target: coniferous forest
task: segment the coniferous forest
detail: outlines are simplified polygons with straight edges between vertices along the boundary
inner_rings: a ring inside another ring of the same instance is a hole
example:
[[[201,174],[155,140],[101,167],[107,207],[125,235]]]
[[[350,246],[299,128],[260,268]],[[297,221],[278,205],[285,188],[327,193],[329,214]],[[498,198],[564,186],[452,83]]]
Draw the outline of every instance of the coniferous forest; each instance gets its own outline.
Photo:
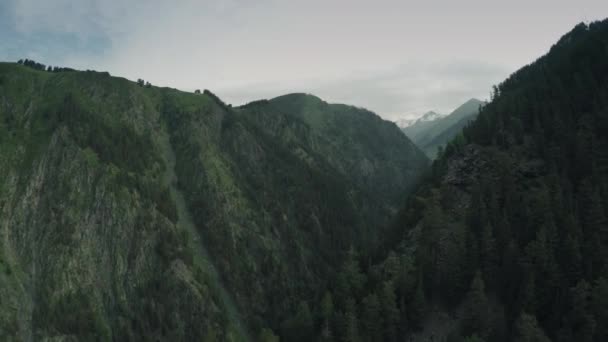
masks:
[[[431,161],[398,127],[363,108],[325,102],[314,95],[296,93],[233,107],[208,90],[190,93],[114,77],[107,73],[48,66],[29,59],[0,65],[0,340],[115,341],[322,341],[351,342],[382,341],[608,341],[608,20],[576,25],[544,55],[493,87],[490,101]]]
[[[394,227],[404,236],[383,261],[369,265],[364,259],[354,258],[345,264],[334,285],[336,333],[348,339],[395,341],[409,331],[422,328],[425,320],[443,310],[449,311],[456,321],[449,326],[448,340],[489,341],[603,341],[607,339],[608,261],[607,181],[608,171],[608,83],[608,20],[576,27],[557,42],[548,54],[520,70],[494,88],[492,100],[471,124],[441,152],[429,175],[401,212]]]

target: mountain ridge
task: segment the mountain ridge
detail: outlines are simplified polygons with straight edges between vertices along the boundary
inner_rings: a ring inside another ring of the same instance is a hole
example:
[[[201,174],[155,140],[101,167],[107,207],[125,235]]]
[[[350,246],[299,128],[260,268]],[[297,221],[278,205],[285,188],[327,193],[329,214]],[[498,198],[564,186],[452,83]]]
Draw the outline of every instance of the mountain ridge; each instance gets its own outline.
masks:
[[[378,245],[390,217],[418,177],[427,169],[428,159],[393,125],[368,112],[351,106],[325,104],[317,98],[306,98],[301,107],[285,97],[275,103],[232,108],[208,90],[201,95],[136,83],[101,72],[63,70],[51,73],[12,63],[0,63],[0,233],[6,238],[0,249],[0,296],[8,298],[0,311],[0,336],[9,339],[53,338],[58,339],[248,340],[267,328],[289,335],[289,318],[303,298],[313,298],[352,245],[363,251]],[[378,150],[378,141],[394,146],[391,150]],[[175,161],[166,152],[168,138]],[[166,177],[173,168],[177,180]]]
[[[290,94],[233,108],[210,91],[194,94],[111,77],[108,73],[34,70],[28,66],[0,62],[0,300],[0,338],[6,340],[63,340],[278,341],[397,341],[402,338],[459,341],[604,341],[608,339],[608,97],[608,20],[576,26],[553,46],[549,52],[494,87],[491,101],[477,109],[472,101],[454,111],[448,129],[439,129],[428,141],[449,140],[429,168],[427,156],[394,125],[365,109],[326,102],[312,95]]]

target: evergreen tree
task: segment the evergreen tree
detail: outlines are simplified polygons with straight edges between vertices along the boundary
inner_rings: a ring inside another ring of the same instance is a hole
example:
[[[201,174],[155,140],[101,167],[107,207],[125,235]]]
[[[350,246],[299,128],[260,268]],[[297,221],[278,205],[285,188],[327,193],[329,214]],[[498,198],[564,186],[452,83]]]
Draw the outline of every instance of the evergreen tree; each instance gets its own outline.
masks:
[[[604,277],[600,277],[595,284],[592,291],[592,300],[591,300],[594,317],[596,322],[595,337],[595,341],[608,341],[608,280]]]
[[[570,294],[571,309],[566,319],[565,327],[571,332],[573,340],[584,342],[589,342],[593,341],[594,332],[596,327],[596,323],[592,313],[591,302],[591,287],[585,280],[581,280],[575,287],[571,289]]]
[[[309,341],[313,339],[314,333],[314,323],[308,304],[303,300],[298,306],[295,316],[292,317],[283,322],[281,329],[281,334],[286,340],[293,341]]]
[[[514,331],[513,342],[550,342],[550,340],[539,326],[537,321],[535,317],[526,313],[521,313],[514,325]]]
[[[326,292],[323,297],[321,301],[320,307],[321,313],[321,337],[323,341],[333,341],[332,320],[334,313],[334,306],[332,296],[330,292]]]
[[[409,320],[412,324],[413,328],[419,330],[423,328],[423,322],[426,317],[427,307],[426,299],[424,289],[423,278],[419,276],[419,278],[413,300],[409,307],[410,309],[408,312],[409,316]]]
[[[481,237],[480,248],[481,256],[480,254],[481,261],[482,273],[484,277],[484,282],[492,285],[493,281],[497,279],[498,257],[498,251],[494,237],[493,229],[490,224],[486,224],[483,229]]]
[[[386,341],[397,341],[398,327],[400,319],[400,313],[397,305],[393,282],[391,281],[385,281],[382,286],[379,298],[381,307],[384,324],[384,333]]]
[[[279,337],[275,335],[273,331],[270,329],[265,328],[260,331],[260,332],[258,336],[258,341],[261,342],[278,342],[280,341]]]
[[[363,299],[362,303],[363,311],[361,324],[363,328],[363,333],[368,341],[379,341],[383,340],[383,333],[384,329],[381,311],[380,303],[376,294],[372,293]]]
[[[491,314],[488,300],[485,293],[485,287],[483,279],[480,272],[478,271],[471,283],[471,286],[465,300],[463,317],[462,322],[462,331],[463,335],[468,336],[475,334],[483,338],[487,338],[490,334],[491,324]]]
[[[344,329],[342,341],[347,342],[360,342],[359,327],[359,323],[357,315],[356,303],[352,298],[347,301],[346,309],[344,317],[345,318],[344,325]]]

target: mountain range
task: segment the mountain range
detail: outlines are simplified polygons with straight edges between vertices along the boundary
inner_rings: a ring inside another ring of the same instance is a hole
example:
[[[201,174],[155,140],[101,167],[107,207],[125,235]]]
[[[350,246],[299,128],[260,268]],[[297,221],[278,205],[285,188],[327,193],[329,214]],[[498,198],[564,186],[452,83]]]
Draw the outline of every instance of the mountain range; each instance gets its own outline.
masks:
[[[400,128],[367,110],[342,104],[330,104],[310,94],[294,93],[233,108],[210,91],[190,93],[114,77],[108,73],[60,68],[48,69],[36,62],[0,63],[0,336],[1,340],[105,341],[548,341],[608,341],[608,129],[608,20],[575,26],[544,55],[495,86],[490,103],[472,99],[448,115]]]

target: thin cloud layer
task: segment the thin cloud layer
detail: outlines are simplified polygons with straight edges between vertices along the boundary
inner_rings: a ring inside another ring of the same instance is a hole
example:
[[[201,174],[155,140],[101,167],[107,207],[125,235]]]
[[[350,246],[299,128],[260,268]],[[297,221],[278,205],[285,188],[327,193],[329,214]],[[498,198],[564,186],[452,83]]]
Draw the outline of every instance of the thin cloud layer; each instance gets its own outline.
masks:
[[[210,88],[231,103],[238,104],[291,92],[311,92],[329,101],[348,103],[368,108],[389,119],[412,116],[431,109],[446,112],[472,97],[487,98],[490,87],[505,78],[508,74],[547,51],[551,44],[578,22],[599,19],[598,13],[608,13],[608,2],[595,0],[577,2],[552,0],[499,2],[495,3],[478,0],[455,2],[309,0],[305,2],[269,0],[185,0],[172,2],[156,0],[49,0],[8,0],[0,4],[0,59],[34,58],[44,63],[103,70],[132,79],[143,78],[157,85],[165,85],[187,90]],[[543,25],[538,25],[538,17],[543,17]]]

